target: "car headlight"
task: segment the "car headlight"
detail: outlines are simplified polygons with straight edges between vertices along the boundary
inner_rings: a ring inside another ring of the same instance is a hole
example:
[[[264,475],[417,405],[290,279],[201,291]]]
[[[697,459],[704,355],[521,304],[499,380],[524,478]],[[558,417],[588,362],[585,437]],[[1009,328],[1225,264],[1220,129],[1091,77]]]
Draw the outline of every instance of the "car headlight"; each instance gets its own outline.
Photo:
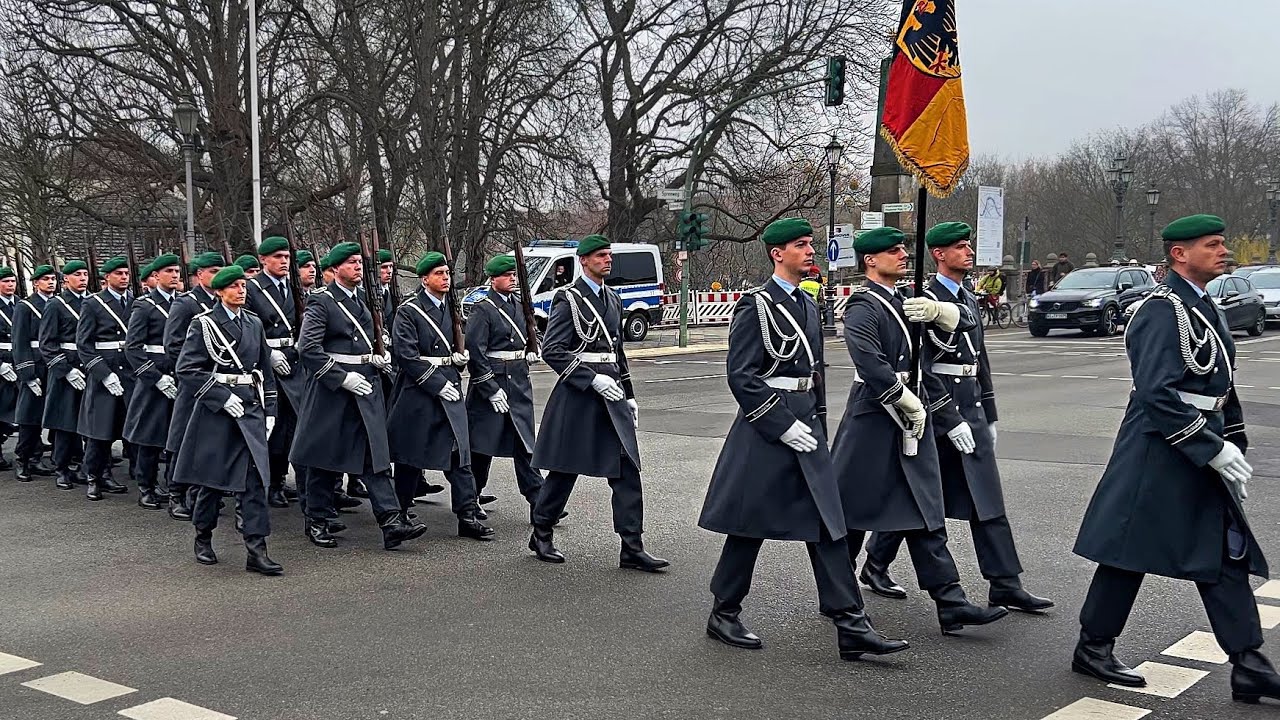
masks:
[[[1104,302],[1104,298],[1096,298],[1094,299],[1087,300],[1082,303],[1083,307],[1092,308],[1096,308],[1101,307]]]
[[[1038,308],[1040,305],[1040,301],[1033,298],[1028,301],[1028,306],[1031,308]]]

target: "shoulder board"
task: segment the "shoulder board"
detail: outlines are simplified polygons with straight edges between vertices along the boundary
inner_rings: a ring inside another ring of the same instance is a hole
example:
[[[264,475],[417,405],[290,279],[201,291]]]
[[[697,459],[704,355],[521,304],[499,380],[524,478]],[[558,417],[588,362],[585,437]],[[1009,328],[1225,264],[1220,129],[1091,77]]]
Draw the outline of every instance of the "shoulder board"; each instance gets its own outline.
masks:
[[[203,317],[208,315],[212,313],[215,308],[211,308],[211,309],[200,312],[193,316],[193,319]]]
[[[870,287],[864,285],[853,288],[852,293],[857,294],[865,293],[870,292]]]
[[[1167,298],[1173,293],[1173,287],[1163,284],[1156,287],[1148,296],[1152,298]]]
[[[242,307],[242,312],[253,318],[258,318],[258,315],[247,307]]]
[[[762,285],[757,287],[750,289],[744,292],[744,296],[750,295],[763,294],[767,294],[767,288]]]

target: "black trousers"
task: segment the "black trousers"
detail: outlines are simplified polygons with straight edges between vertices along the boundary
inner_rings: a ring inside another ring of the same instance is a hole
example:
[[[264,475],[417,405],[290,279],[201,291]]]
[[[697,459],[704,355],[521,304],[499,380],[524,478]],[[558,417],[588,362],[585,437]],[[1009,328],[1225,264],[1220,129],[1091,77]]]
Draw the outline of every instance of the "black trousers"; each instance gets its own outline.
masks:
[[[314,521],[326,521],[337,516],[334,504],[335,488],[343,473],[310,467],[306,472],[304,513],[307,518]],[[385,470],[376,472],[371,468],[371,461],[366,450],[365,469],[360,475],[369,493],[370,504],[375,517],[380,521],[388,514],[401,512],[402,507],[397,499],[390,472]],[[299,488],[299,494],[303,495],[303,488]]]
[[[845,539],[831,540],[824,531],[821,541],[805,543],[817,586],[820,613],[828,616],[844,611],[862,611],[863,601],[849,560],[849,550]],[[738,609],[750,590],[754,568],[763,539],[729,535],[726,539],[710,583],[711,593],[730,610]]]
[[[518,447],[513,458],[514,470],[519,491],[526,499],[531,507],[535,504],[538,493],[544,481],[543,477],[531,464],[532,453],[527,451],[522,447]],[[471,468],[474,475],[478,492],[482,491],[488,483],[493,457],[474,451],[471,456]]]
[[[130,460],[130,475],[140,491],[153,490],[157,487],[157,481],[159,470],[159,463],[163,448],[154,446],[140,445],[133,445],[133,456]]]
[[[920,588],[933,594],[936,590],[959,583],[959,575],[953,558],[949,551],[945,526],[935,530],[919,529],[900,532],[906,543],[917,577]],[[856,568],[858,554],[862,547],[865,531],[858,530],[849,532],[847,540],[850,564]]]
[[[969,521],[981,574],[995,587],[1001,589],[1014,589],[1022,587],[1018,576],[1023,572],[1007,516],[1002,516],[985,521],[975,520]],[[867,563],[879,569],[886,569],[894,560],[905,537],[903,532],[873,532],[867,543]]]
[[[59,430],[50,430],[52,445],[52,458],[56,469],[60,472],[69,471],[70,465],[78,462],[83,455],[82,436],[74,432]]]
[[[247,480],[247,488],[245,492],[234,494],[244,523],[243,536],[245,540],[264,538],[270,535],[270,520],[265,489],[257,475],[256,467],[251,465],[251,473]],[[222,491],[201,486],[195,488],[195,499],[192,511],[192,523],[198,531],[209,532],[217,528],[219,503],[224,495]]]
[[[296,413],[286,394],[282,390],[278,396],[276,424],[268,441],[268,446],[270,489],[274,490],[282,488],[289,470],[289,453],[297,424]]]
[[[1196,582],[1197,586],[1214,635],[1222,649],[1230,655],[1261,647],[1263,640],[1256,602],[1249,584],[1247,561],[1225,560],[1217,582]],[[1116,639],[1123,630],[1144,578],[1144,574],[1099,564],[1080,612],[1081,631],[1090,639],[1101,641]]]
[[[456,448],[450,456],[450,468],[443,472],[450,485],[451,503],[454,513],[460,517],[471,517],[475,515],[478,508],[477,498],[478,494],[477,483],[470,464],[463,464]],[[418,482],[424,470],[398,462],[394,467],[395,477],[395,494],[401,507],[406,508],[410,506],[416,494]]]
[[[109,476],[111,468],[111,448],[114,441],[89,438],[84,438],[84,455],[83,465],[86,476],[90,478],[97,478]],[[127,442],[123,444],[124,456],[131,464],[135,462],[135,446]]]
[[[18,425],[17,434],[17,442],[15,448],[15,456],[20,461],[34,462],[43,455],[42,440],[42,427],[38,425],[29,425],[24,424]]]
[[[612,491],[612,502],[614,531],[623,537],[638,536],[643,533],[643,495],[639,469],[624,455],[622,459],[622,469],[619,477],[608,478],[608,483]],[[558,521],[566,506],[577,479],[577,474],[551,471],[547,475],[539,491],[532,513],[532,524],[541,527],[552,527]]]

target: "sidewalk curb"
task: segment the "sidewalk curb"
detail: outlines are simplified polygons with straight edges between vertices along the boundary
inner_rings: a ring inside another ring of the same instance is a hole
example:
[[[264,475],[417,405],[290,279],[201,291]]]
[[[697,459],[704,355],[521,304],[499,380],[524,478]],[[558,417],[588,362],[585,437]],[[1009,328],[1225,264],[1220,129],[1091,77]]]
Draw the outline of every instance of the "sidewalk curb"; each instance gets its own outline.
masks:
[[[695,354],[700,353],[726,351],[729,347],[727,343],[696,343],[683,348],[677,346],[665,347],[640,348],[626,352],[628,359],[638,359],[678,355]]]

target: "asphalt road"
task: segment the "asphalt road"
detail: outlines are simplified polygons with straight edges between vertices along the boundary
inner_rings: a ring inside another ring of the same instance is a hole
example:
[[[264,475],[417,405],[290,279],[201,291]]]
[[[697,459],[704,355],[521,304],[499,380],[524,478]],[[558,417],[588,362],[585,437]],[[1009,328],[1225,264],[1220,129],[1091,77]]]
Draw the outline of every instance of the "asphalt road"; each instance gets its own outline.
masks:
[[[722,540],[694,524],[711,470],[736,409],[725,386],[722,352],[633,361],[640,404],[649,549],[673,561],[672,571],[660,577],[618,570],[606,483],[581,480],[556,540],[570,561],[558,567],[538,563],[526,549],[527,517],[507,462],[495,463],[494,543],[457,539],[446,506],[419,508],[431,532],[399,552],[383,552],[369,512],[348,516],[347,540],[336,550],[317,549],[304,541],[297,509],[273,511],[272,556],[287,568],[281,579],[247,574],[228,516],[214,538],[222,564],[202,567],[191,558],[191,527],[133,505],[134,496],[111,496],[98,504],[54,489],[52,479],[29,484],[0,479],[0,652],[41,663],[33,668],[0,654],[0,720],[52,720],[119,717],[196,720],[229,716],[267,720],[386,718],[806,718],[869,717],[1037,719],[1087,697],[1151,711],[1150,718],[1255,718],[1267,712],[1229,702],[1229,665],[1161,656],[1161,651],[1208,624],[1192,584],[1149,578],[1117,652],[1132,665],[1149,661],[1209,672],[1174,698],[1166,698],[1109,688],[1068,671],[1076,618],[1093,566],[1069,552],[1079,519],[1106,460],[1129,392],[1121,340],[1006,332],[990,339],[1001,415],[999,451],[1009,511],[1031,591],[1057,599],[1058,607],[1045,616],[1018,615],[955,638],[940,635],[931,601],[915,587],[905,556],[892,570],[913,595],[903,602],[867,596],[876,627],[912,642],[912,650],[881,660],[845,664],[836,657],[833,628],[817,614],[813,582],[802,546],[771,542],[763,553],[743,617],[767,642],[760,653],[729,649],[704,637],[708,581]],[[1239,375],[1251,439],[1253,525],[1265,549],[1280,548],[1278,483],[1280,473],[1280,332],[1241,341]],[[116,683],[131,692],[85,705],[23,685],[69,671]],[[966,525],[951,523],[952,547],[971,598],[985,601]],[[852,370],[842,347],[830,344],[833,429],[843,409]],[[224,715],[148,713],[130,709],[168,696]],[[538,373],[535,391],[544,398],[554,376]],[[1137,717],[1111,707],[1111,714],[1055,716],[1105,718]]]

